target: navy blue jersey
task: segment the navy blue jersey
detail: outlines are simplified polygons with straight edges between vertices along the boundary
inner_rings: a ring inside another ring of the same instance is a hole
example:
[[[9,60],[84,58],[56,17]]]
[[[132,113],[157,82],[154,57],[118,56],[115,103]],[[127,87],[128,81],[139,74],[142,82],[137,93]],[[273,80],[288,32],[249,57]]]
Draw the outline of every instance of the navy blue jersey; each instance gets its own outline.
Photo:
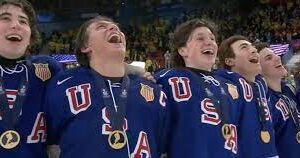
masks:
[[[277,92],[269,88],[268,95],[271,104],[270,108],[272,116],[273,123],[275,131],[276,140],[276,144],[278,152],[280,158],[298,158],[300,154],[300,139],[299,137],[297,141],[297,135],[298,131],[292,115],[292,110],[295,109],[296,117],[295,119],[299,119],[300,114],[295,101],[296,100],[295,95],[295,94],[286,83],[282,83],[282,92]]]
[[[111,83],[110,80],[106,80],[106,85],[112,92],[101,91],[97,85],[91,69],[84,67],[77,68],[68,70],[58,75],[51,81],[47,90],[45,109],[48,131],[48,140],[53,144],[59,144],[61,149],[61,158],[98,158],[102,157],[117,158],[123,158],[127,157],[136,158],[158,158],[163,151],[164,140],[167,129],[166,120],[167,120],[166,105],[166,96],[157,85],[134,76],[130,76],[130,84],[127,97],[126,112],[122,127],[125,135],[110,135],[114,132],[109,118],[108,107],[109,105],[105,105],[102,95],[110,95],[114,98],[118,99],[117,95],[121,89],[119,83]],[[121,149],[115,149],[110,144],[123,143],[126,136],[128,140]],[[113,137],[114,141],[110,143],[108,140]],[[97,78],[105,79],[99,75]]]
[[[296,95],[296,99],[298,108],[300,108],[300,88],[299,88]]]
[[[238,125],[239,151],[239,157],[244,158],[261,158],[272,157],[277,156],[277,153],[275,143],[275,134],[272,126],[272,122],[267,100],[266,95],[267,90],[267,86],[264,80],[259,76],[256,79],[254,83],[250,83],[246,81],[243,77],[236,73],[220,69],[216,71],[216,75],[220,76],[226,79],[226,82],[237,86],[239,96],[240,96],[238,100],[235,100],[237,104],[242,107],[240,118]],[[266,130],[270,137],[266,136],[264,131],[263,137],[264,141],[261,137],[261,132]],[[260,104],[261,108],[258,108]],[[263,119],[265,121],[259,121]]]
[[[211,73],[189,68],[190,69],[178,69],[162,70],[155,75],[157,82],[162,85],[168,97],[170,104],[169,108],[171,112],[172,119],[171,130],[172,131],[169,143],[168,155],[172,158],[226,158],[235,157],[238,151],[237,144],[238,140],[237,136],[235,115],[238,107],[235,106],[231,97],[228,93],[228,86],[220,82]],[[226,124],[230,125],[228,131],[230,136],[226,139],[223,135],[222,130],[225,115],[227,115],[227,119]],[[224,92],[225,92],[225,99],[221,99]],[[233,92],[235,87],[230,87]]]
[[[10,109],[15,109],[15,104],[16,98],[22,76],[28,79],[28,88],[21,112],[19,116],[19,121],[15,125],[13,130],[20,134],[20,143],[15,147],[11,149],[6,149],[0,146],[0,158],[19,158],[23,157],[30,158],[43,158],[47,157],[46,152],[45,144],[46,138],[46,128],[44,114],[42,111],[43,98],[45,90],[45,87],[51,77],[55,75],[62,67],[55,61],[52,58],[43,56],[36,56],[28,60],[27,65],[26,62],[27,61],[21,62],[14,66],[9,68],[2,65],[0,67],[1,71],[1,75],[3,79],[5,91],[8,102]],[[3,114],[0,114],[0,133],[1,135],[8,130],[2,118]],[[12,141],[9,141],[9,135],[2,136],[1,143],[8,145]],[[6,105],[0,105],[1,107]]]

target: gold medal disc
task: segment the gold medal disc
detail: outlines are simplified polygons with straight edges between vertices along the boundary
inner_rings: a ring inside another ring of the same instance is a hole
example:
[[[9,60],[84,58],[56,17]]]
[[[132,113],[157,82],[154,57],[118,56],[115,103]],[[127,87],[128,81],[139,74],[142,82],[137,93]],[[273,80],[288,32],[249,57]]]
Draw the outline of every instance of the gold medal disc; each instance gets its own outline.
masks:
[[[298,144],[300,144],[300,132],[297,132],[296,137],[296,141],[297,139]]]
[[[225,139],[228,140],[231,136],[231,132],[230,125],[229,124],[225,124],[223,125],[221,131],[222,129],[222,134]]]
[[[265,143],[269,143],[270,141],[270,135],[268,131],[261,131],[260,136],[263,142]]]
[[[0,139],[0,144],[3,148],[7,149],[11,149],[15,147],[19,144],[20,140],[20,136],[16,131],[12,130],[9,130],[1,134]]]
[[[110,146],[114,149],[122,149],[127,143],[127,139],[126,135],[124,131],[116,130],[115,130],[111,132],[108,138],[108,142]]]

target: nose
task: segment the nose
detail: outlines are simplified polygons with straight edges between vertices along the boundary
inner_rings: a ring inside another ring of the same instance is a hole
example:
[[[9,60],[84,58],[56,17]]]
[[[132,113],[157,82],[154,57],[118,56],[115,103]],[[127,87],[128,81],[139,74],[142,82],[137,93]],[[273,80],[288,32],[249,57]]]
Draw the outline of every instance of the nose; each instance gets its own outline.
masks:
[[[112,30],[117,31],[119,30],[118,26],[117,26],[114,24],[110,24],[108,28],[108,30]]]
[[[12,20],[11,23],[11,27],[15,29],[18,29],[20,26],[20,24],[18,20]]]
[[[216,42],[214,41],[213,40],[209,38],[205,38],[204,42],[206,46],[207,45],[212,45],[213,42]]]
[[[253,46],[251,46],[251,53],[253,54],[254,53],[258,53],[256,48]]]

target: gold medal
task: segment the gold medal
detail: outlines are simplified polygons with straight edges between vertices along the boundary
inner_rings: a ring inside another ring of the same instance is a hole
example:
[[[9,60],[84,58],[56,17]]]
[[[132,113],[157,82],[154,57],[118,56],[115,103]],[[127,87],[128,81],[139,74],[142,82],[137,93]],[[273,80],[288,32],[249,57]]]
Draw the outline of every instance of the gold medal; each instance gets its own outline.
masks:
[[[225,124],[223,125],[221,131],[222,129],[222,134],[225,139],[228,140],[231,136],[231,132],[230,125],[229,124]]]
[[[108,142],[110,146],[114,149],[120,149],[124,147],[127,143],[127,139],[126,135],[124,131],[116,130],[115,130],[111,132],[108,138]]]
[[[262,130],[260,134],[260,136],[263,142],[265,143],[269,143],[270,141],[270,135],[268,131],[264,131]]]
[[[300,144],[300,132],[297,132],[296,137],[297,142]]]
[[[7,149],[11,149],[15,147],[19,144],[20,140],[20,136],[17,132],[12,130],[9,130],[1,134],[0,139],[0,144],[3,148]]]

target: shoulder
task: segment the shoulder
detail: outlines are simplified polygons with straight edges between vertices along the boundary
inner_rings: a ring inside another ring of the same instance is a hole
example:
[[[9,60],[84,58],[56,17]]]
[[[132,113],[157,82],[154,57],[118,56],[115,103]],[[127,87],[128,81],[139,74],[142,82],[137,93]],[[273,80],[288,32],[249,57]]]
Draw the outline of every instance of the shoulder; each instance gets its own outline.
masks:
[[[51,70],[49,71],[57,72],[63,69],[63,65],[54,59],[49,56],[42,55],[39,55],[35,56],[31,56],[28,60],[32,63],[35,68],[35,69],[40,68],[48,68]]]
[[[176,77],[188,77],[192,75],[192,72],[186,69],[164,69],[160,71],[154,74],[156,75],[154,75],[155,79],[159,82],[161,81],[168,80],[169,78]]]
[[[157,84],[144,78],[137,75],[128,75],[128,76],[130,79],[131,83],[133,86],[134,87],[139,89],[140,88],[147,87],[152,88],[156,91],[160,91],[161,89],[161,87]]]
[[[291,94],[296,95],[297,91],[296,92],[296,87],[295,87],[291,84],[285,81],[282,81],[281,84],[283,92],[287,92]]]
[[[43,63],[56,64],[60,64],[60,63],[51,57],[50,56],[42,55],[38,55],[36,56],[32,56],[28,59],[33,63]]]
[[[230,81],[235,83],[239,83],[241,81],[239,80],[244,78],[239,74],[235,72],[230,71],[223,69],[217,69],[217,70],[213,72],[215,77],[219,78],[218,79]]]
[[[267,85],[267,82],[265,78],[260,74],[255,77],[256,82],[261,82],[263,84]]]
[[[91,76],[90,72],[87,68],[83,67],[75,67],[77,68],[69,69],[60,72],[53,77],[50,83],[50,87],[64,88],[69,87],[76,86],[82,84],[91,80]]]

